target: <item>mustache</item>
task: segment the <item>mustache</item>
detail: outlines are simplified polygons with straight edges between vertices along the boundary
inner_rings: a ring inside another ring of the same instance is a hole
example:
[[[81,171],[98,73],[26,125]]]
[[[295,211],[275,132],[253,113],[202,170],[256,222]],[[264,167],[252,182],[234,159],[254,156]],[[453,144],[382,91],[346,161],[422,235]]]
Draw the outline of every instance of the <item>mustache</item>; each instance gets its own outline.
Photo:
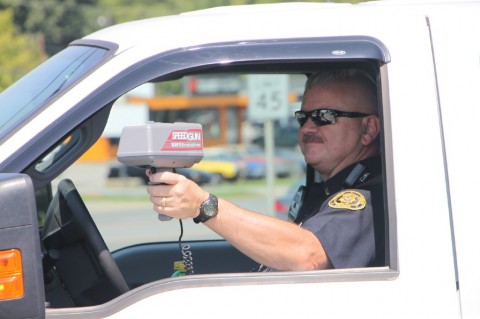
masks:
[[[302,138],[302,142],[305,143],[314,142],[319,143],[323,143],[323,138],[314,134],[305,134]]]

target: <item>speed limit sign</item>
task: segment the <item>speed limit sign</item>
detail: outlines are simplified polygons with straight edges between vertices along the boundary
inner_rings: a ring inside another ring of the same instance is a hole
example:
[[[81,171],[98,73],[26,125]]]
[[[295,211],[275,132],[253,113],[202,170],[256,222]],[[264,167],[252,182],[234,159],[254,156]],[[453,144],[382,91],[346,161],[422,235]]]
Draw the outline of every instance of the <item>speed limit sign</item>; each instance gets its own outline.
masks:
[[[247,83],[248,89],[248,115],[250,119],[260,120],[273,119],[286,119],[289,115],[288,86],[289,88],[288,75],[266,75],[249,75]]]

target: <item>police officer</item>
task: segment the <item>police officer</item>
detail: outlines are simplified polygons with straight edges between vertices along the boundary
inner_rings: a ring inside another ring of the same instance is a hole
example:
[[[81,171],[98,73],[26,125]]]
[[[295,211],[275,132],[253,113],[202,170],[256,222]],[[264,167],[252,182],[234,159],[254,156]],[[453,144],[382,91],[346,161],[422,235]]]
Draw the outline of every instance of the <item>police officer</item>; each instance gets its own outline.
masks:
[[[299,135],[299,144],[307,164],[320,175],[322,182],[307,185],[302,206],[293,223],[247,210],[207,192],[183,176],[168,172],[150,174],[150,181],[159,185],[149,186],[148,191],[156,212],[176,218],[193,218],[195,222],[204,224],[224,238],[246,255],[269,269],[282,270],[306,270],[368,266],[383,264],[383,230],[376,231],[376,224],[383,226],[382,209],[381,163],[378,156],[380,124],[377,110],[376,85],[366,72],[355,69],[344,69],[316,73],[310,76],[306,85],[301,108],[295,115],[300,126]]]
[[[342,70],[314,74],[307,82],[301,111],[297,111],[295,115],[300,126],[299,140],[300,146],[307,162],[321,177],[322,183],[314,183],[307,189],[298,215],[294,219],[296,223],[301,223],[304,228],[313,232],[322,244],[332,267],[341,268],[385,265],[382,171],[381,159],[379,155],[379,136],[380,126],[377,111],[376,85],[366,72],[357,70]]]

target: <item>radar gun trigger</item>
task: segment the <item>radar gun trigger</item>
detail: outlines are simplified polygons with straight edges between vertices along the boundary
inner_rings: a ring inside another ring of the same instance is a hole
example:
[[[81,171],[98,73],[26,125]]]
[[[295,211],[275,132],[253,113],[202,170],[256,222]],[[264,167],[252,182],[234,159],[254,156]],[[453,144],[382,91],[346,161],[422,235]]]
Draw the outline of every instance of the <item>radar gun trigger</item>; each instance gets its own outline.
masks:
[[[176,168],[188,168],[201,161],[203,157],[203,133],[201,124],[178,122],[172,123],[148,122],[146,124],[127,126],[123,128],[120,138],[117,155],[117,159],[121,162],[129,166],[134,166],[142,168],[149,168],[152,173],[159,171],[170,170],[174,172]],[[159,215],[159,220],[169,220],[172,218],[164,215]]]

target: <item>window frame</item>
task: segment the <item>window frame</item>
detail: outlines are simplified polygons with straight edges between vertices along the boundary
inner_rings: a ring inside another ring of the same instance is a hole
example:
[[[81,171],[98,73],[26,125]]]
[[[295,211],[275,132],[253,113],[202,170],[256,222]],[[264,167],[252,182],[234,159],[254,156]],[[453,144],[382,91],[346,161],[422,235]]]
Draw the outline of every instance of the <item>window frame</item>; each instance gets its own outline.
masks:
[[[293,280],[297,283],[343,281],[392,280],[398,276],[398,265],[396,245],[395,211],[393,198],[394,190],[390,122],[388,99],[388,88],[387,65],[390,59],[387,49],[380,41],[369,37],[334,37],[330,38],[277,40],[257,42],[211,44],[194,48],[180,49],[162,53],[138,63],[128,68],[98,88],[95,95],[78,103],[75,109],[65,117],[63,129],[72,127],[72,123],[82,120],[94,118],[93,114],[106,107],[120,96],[141,84],[148,82],[155,82],[178,78],[189,75],[227,72],[232,73],[238,72],[266,73],[311,72],[315,69],[320,69],[328,65],[348,66],[365,65],[376,74],[379,89],[380,113],[383,128],[381,137],[383,154],[385,199],[388,210],[387,219],[387,247],[388,265],[384,267],[305,272],[288,272],[236,274],[224,277],[205,278],[204,285],[218,285],[220,280],[223,284],[256,284],[260,282],[289,283]],[[53,127],[57,134],[44,134],[37,142],[42,145],[68,133]],[[153,285],[147,294],[158,293],[177,288],[177,283],[173,282],[167,285]],[[183,278],[178,284],[182,287],[198,286],[198,282],[189,278]],[[52,179],[67,167],[59,167],[53,174],[43,177],[44,180]],[[25,162],[20,161],[10,165],[21,165]],[[80,40],[76,45],[82,44]]]

